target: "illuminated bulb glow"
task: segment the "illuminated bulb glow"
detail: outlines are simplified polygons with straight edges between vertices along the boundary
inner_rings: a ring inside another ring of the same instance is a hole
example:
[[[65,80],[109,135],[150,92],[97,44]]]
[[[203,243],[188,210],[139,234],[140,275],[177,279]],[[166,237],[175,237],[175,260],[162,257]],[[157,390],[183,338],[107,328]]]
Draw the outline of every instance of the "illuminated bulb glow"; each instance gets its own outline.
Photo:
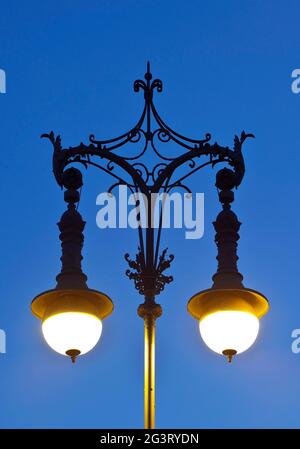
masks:
[[[42,323],[42,329],[44,337],[49,346],[57,352],[66,356],[66,351],[74,349],[79,350],[81,354],[84,354],[91,350],[97,343],[100,338],[102,330],[102,321],[95,316],[90,314],[78,312],[65,312],[50,316]]]
[[[199,325],[201,337],[209,348],[220,354],[225,350],[231,349],[240,353],[248,349],[253,344],[257,337],[259,329],[259,320],[255,315],[248,312],[234,311],[217,311],[206,316],[200,321]]]

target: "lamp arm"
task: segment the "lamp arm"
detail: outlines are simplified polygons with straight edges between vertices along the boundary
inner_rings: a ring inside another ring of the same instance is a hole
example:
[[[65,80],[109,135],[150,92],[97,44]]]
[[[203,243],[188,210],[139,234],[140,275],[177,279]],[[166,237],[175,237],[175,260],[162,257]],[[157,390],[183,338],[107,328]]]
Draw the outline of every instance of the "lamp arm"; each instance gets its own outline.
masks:
[[[51,142],[53,146],[53,172],[56,180],[59,186],[63,188],[62,177],[65,168],[72,163],[82,163],[86,168],[90,164],[102,169],[113,177],[118,179],[121,182],[131,187],[138,186],[140,190],[143,194],[147,194],[148,190],[147,186],[140,173],[133,165],[124,158],[104,148],[100,150],[96,148],[94,144],[86,145],[82,143],[75,147],[70,147],[66,149],[62,149],[60,135],[55,136],[52,130],[49,134],[42,134],[41,138],[48,138]],[[111,172],[113,167],[109,163],[114,163],[125,171],[131,177],[133,184],[129,183],[120,177]],[[108,169],[92,162],[90,159],[91,156],[97,156],[108,161]]]
[[[239,138],[236,134],[234,140],[234,146],[233,150],[228,147],[221,146],[216,143],[212,145],[207,142],[192,150],[186,152],[180,156],[172,160],[160,173],[153,187],[153,191],[159,192],[167,180],[171,178],[176,170],[181,166],[190,161],[189,167],[193,170],[169,184],[169,188],[181,186],[181,182],[207,165],[214,165],[221,162],[227,162],[231,167],[232,165],[235,175],[235,187],[237,188],[242,182],[245,172],[245,166],[242,148],[244,141],[248,138],[254,138],[254,134],[247,134],[243,130]],[[209,156],[210,160],[202,164],[195,168],[196,164],[195,159],[202,156]]]

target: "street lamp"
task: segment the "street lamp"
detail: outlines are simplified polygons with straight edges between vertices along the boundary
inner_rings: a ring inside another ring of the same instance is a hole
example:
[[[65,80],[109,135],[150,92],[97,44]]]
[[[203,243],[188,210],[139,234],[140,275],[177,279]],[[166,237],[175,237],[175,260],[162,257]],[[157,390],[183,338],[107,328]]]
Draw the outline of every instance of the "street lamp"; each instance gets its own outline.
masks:
[[[191,193],[185,182],[188,177],[207,166],[225,163],[232,168],[223,168],[217,173],[216,182],[222,209],[214,224],[218,249],[218,271],[213,277],[213,287],[194,295],[188,303],[188,310],[199,322],[201,336],[207,345],[214,351],[224,355],[231,361],[232,357],[250,347],[256,338],[259,325],[257,320],[268,311],[268,302],[264,296],[243,286],[242,276],[237,269],[237,243],[240,224],[231,207],[234,197],[233,189],[239,186],[243,178],[245,170],[242,148],[245,139],[254,136],[243,132],[240,137],[235,136],[233,149],[211,142],[211,134],[206,134],[204,139],[191,139],[176,132],[166,124],[157,111],[153,102],[153,91],[162,92],[162,82],[158,79],[152,80],[149,62],[144,80],[134,81],[134,92],[144,92],[144,106],[137,124],[126,133],[109,140],[97,140],[94,135],[90,135],[88,144],[81,143],[76,147],[62,148],[60,137],[51,132],[42,136],[48,138],[53,143],[53,172],[58,185],[65,189],[64,198],[69,206],[58,224],[62,249],[62,268],[57,278],[56,288],[39,295],[32,301],[32,312],[43,321],[42,327],[45,340],[55,351],[71,357],[72,361],[93,348],[101,336],[102,320],[113,311],[113,303],[107,295],[87,287],[87,278],[81,268],[84,222],[78,211],[79,191],[83,185],[81,171],[73,165],[81,164],[86,168],[94,166],[113,177],[114,181],[108,192],[121,185],[127,186],[136,197],[137,210],[140,205],[140,193],[147,201],[146,213],[148,226],[142,226],[140,213],[137,213],[139,246],[136,256],[132,260],[127,253],[125,258],[129,265],[126,275],[134,281],[135,287],[144,298],[144,302],[138,307],[138,314],[144,321],[144,406],[145,428],[152,429],[155,425],[155,322],[162,313],[162,307],[154,300],[174,278],[165,274],[175,256],[167,254],[167,249],[161,251],[160,244],[163,219],[163,212],[161,208],[158,229],[153,228],[153,195],[167,194],[174,189],[181,189]],[[143,158],[150,150],[159,161],[150,168]],[[139,148],[135,155],[119,154],[123,147],[131,145]],[[159,148],[170,143],[176,148],[177,154],[167,154]]]
[[[58,225],[60,230],[60,237],[62,249],[62,266],[61,271],[56,278],[57,282],[56,288],[45,292],[37,296],[33,301],[31,306],[33,314],[42,320],[42,329],[44,337],[49,346],[57,352],[70,357],[74,364],[77,356],[85,354],[97,344],[102,332],[102,320],[112,312],[113,304],[109,297],[102,293],[87,287],[87,276],[82,272],[81,265],[82,256],[81,252],[84,238],[83,231],[85,224],[76,206],[80,198],[78,190],[82,187],[82,179],[81,172],[77,169],[72,167],[66,169],[62,175],[62,181],[65,188],[64,198],[68,205],[67,211],[64,212]]]
[[[219,199],[222,205],[222,210],[214,223],[216,234],[215,240],[218,248],[218,268],[213,277],[213,285],[211,289],[205,290],[193,296],[188,303],[188,310],[192,316],[199,320],[199,327],[201,336],[209,348],[218,353],[226,356],[231,363],[233,356],[246,350],[255,342],[259,329],[259,320],[269,309],[268,300],[259,292],[245,288],[242,282],[243,278],[237,267],[237,244],[239,237],[238,232],[241,224],[238,220],[236,215],[231,209],[231,204],[234,200],[235,174],[232,170],[225,168],[217,172],[216,183],[219,193]],[[235,139],[235,149],[239,151],[243,142],[247,136],[242,133],[241,139]]]

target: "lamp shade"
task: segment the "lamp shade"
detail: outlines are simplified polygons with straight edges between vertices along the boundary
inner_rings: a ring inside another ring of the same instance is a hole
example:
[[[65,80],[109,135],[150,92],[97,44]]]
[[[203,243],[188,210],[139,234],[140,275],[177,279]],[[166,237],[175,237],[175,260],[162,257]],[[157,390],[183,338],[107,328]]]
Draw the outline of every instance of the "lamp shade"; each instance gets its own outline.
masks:
[[[78,355],[84,354],[90,351],[96,345],[100,338],[102,330],[102,323],[100,319],[94,315],[78,312],[65,312],[53,315],[47,318],[42,324],[42,329],[44,337],[49,346],[57,352],[64,355],[69,354],[72,350],[78,351]]]
[[[242,289],[210,289],[201,292],[192,297],[188,304],[188,310],[199,322],[199,327],[201,336],[206,345],[213,351],[226,356],[230,362],[232,358],[235,354],[242,353],[251,347],[257,338],[259,330],[259,319],[268,311],[269,305],[266,298],[256,291],[244,288]]]
[[[77,356],[85,354],[91,350],[96,345],[100,338],[102,330],[102,320],[112,312],[113,308],[113,303],[107,296],[102,293],[89,289],[83,289],[81,290],[50,290],[40,295],[33,300],[31,308],[34,314],[42,320],[42,330],[45,340],[52,349],[61,354],[70,356],[74,363]]]
[[[257,337],[259,329],[259,320],[254,314],[247,312],[231,310],[217,312],[207,315],[199,321],[199,326],[201,337],[208,347],[219,354],[224,354],[225,351],[234,351],[234,353],[240,353],[245,351],[253,344]]]

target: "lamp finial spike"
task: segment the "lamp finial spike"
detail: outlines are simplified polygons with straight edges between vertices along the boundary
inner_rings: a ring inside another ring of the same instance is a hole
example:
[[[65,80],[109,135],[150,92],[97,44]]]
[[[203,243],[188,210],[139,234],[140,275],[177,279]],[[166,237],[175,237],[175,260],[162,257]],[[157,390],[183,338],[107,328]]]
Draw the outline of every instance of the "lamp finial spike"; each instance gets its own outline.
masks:
[[[148,84],[152,78],[152,75],[150,71],[150,63],[151,62],[147,61],[147,71],[145,75],[145,79],[147,80]]]

